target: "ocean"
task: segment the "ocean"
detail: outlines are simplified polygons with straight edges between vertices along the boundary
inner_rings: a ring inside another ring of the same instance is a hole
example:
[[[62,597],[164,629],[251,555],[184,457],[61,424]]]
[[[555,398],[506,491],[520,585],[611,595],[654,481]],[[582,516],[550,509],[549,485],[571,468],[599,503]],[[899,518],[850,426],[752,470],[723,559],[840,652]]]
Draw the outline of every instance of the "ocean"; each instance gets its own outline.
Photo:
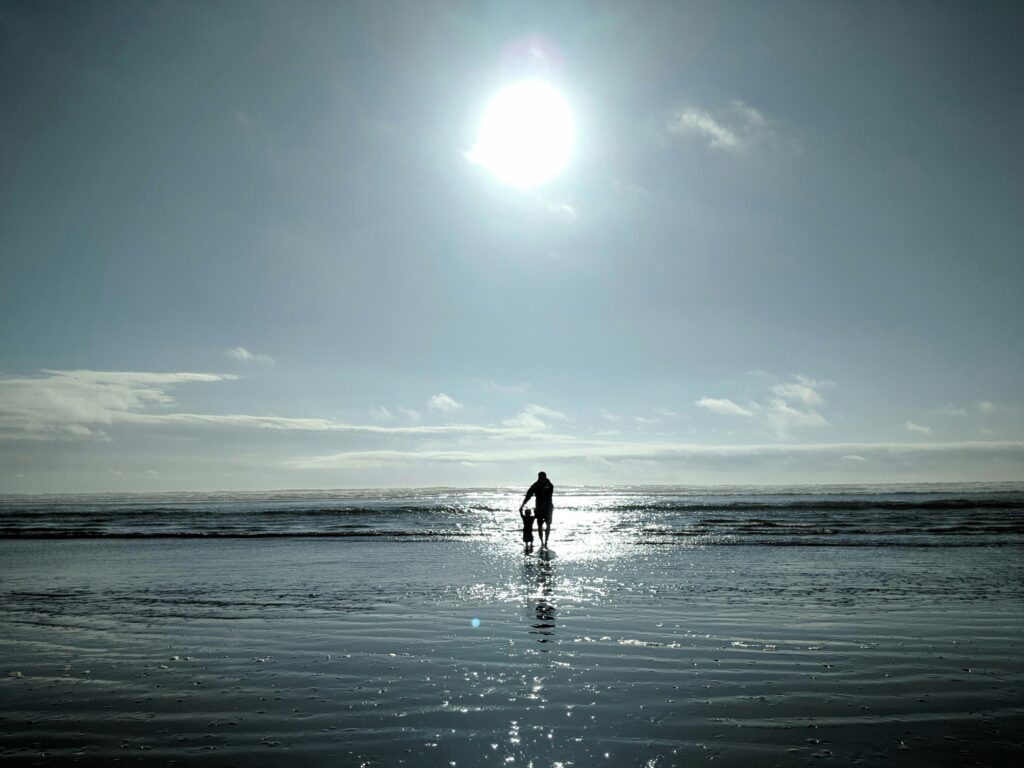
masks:
[[[388,766],[667,766],[942,765],[1019,766],[1024,753],[1024,485],[945,485],[871,487],[557,488],[550,548],[524,552],[518,515],[520,488],[0,497],[0,764],[16,766]]]
[[[1017,546],[1024,543],[1024,483],[789,487],[569,487],[557,489],[554,540],[621,539],[644,545],[907,546]],[[492,539],[520,531],[517,510],[523,490],[511,488],[466,489],[436,488],[428,489],[69,495],[0,495],[0,538],[168,537],[342,537],[444,540],[459,538]]]

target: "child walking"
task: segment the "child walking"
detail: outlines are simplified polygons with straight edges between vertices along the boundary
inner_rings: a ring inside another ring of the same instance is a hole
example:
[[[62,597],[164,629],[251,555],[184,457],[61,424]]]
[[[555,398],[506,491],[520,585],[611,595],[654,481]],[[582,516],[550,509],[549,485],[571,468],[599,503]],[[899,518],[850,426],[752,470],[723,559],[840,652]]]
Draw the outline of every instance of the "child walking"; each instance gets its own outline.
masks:
[[[523,528],[522,537],[525,544],[525,551],[530,552],[533,548],[533,523],[534,517],[531,509],[525,509],[520,508],[519,513],[523,523]]]

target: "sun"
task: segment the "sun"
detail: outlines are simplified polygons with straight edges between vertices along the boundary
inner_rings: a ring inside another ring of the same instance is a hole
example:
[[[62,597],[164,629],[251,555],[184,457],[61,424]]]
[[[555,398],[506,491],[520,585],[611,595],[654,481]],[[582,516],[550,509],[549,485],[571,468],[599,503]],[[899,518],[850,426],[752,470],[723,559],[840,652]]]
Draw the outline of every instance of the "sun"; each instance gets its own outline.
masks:
[[[560,173],[570,157],[575,140],[575,125],[567,102],[552,84],[542,80],[529,79],[513,83],[500,90],[488,105],[481,121],[476,145],[466,154],[469,160],[486,168],[499,180],[524,189],[534,187],[552,179]]]

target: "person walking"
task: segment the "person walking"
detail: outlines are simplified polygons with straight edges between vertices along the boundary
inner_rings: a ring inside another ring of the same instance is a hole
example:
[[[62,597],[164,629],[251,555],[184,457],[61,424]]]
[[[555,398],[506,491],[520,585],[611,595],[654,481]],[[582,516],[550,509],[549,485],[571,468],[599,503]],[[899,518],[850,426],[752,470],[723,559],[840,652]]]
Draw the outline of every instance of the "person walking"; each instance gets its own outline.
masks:
[[[536,497],[535,515],[537,523],[537,529],[542,548],[546,548],[550,532],[553,509],[553,485],[547,477],[546,473],[542,471],[538,473],[538,480],[530,486],[520,507],[520,513],[531,498]]]

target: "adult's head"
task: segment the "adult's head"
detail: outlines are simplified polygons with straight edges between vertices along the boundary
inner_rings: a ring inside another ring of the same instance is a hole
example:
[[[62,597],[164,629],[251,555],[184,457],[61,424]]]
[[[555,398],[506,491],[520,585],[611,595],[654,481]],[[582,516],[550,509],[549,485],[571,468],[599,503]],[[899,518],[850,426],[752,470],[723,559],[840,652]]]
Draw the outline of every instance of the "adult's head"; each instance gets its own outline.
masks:
[[[538,474],[538,479],[542,480],[547,478],[546,472],[542,471],[541,470]]]

